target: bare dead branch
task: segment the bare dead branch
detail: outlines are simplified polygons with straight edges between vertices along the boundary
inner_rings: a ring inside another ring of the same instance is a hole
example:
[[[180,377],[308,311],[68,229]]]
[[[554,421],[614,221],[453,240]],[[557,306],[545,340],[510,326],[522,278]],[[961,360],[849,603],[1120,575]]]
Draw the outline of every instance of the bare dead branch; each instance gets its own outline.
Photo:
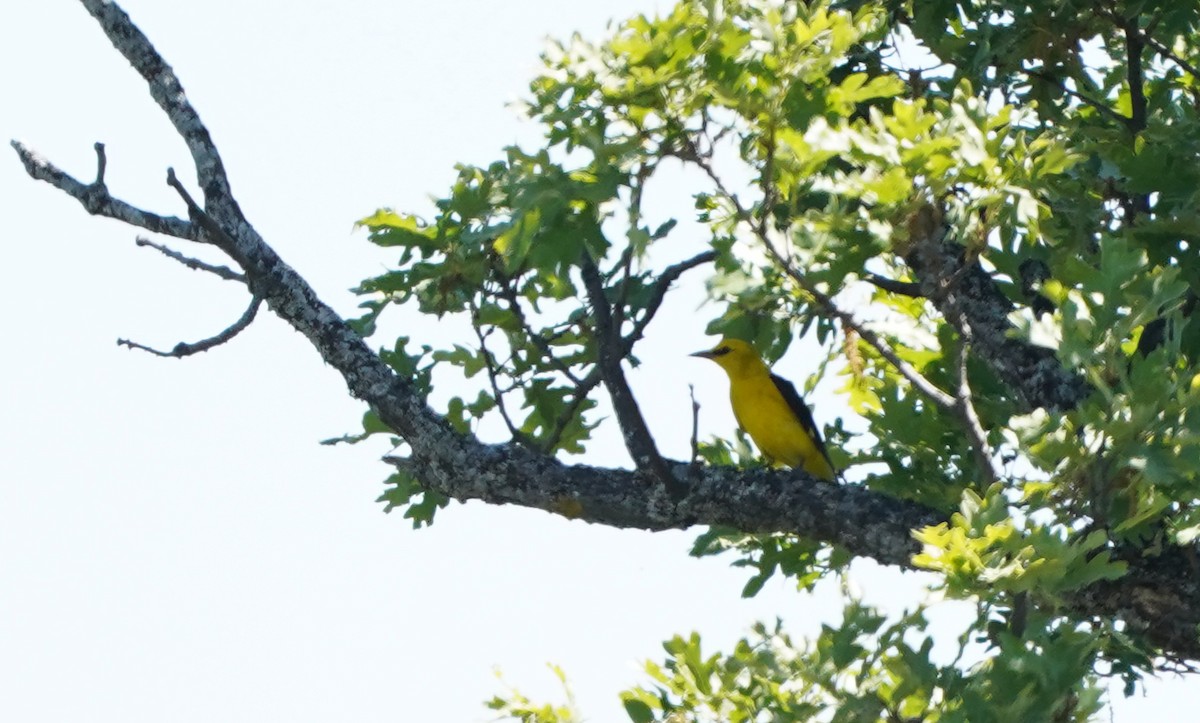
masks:
[[[195,258],[186,256],[164,245],[156,243],[144,237],[138,236],[135,241],[136,245],[140,247],[148,247],[157,250],[164,255],[177,261],[190,269],[208,272],[226,280],[246,283],[245,276],[225,266],[220,266],[207,263]]]
[[[116,3],[105,0],[79,0],[89,13],[99,22],[106,35],[117,49],[147,82],[151,95],[170,120],[190,151],[197,173],[197,179],[206,199],[237,210],[220,156],[210,134],[189,102],[182,86],[172,69],[155,49],[148,39],[132,22],[126,13]]]
[[[105,187],[105,177],[107,162],[105,148],[104,144],[100,142],[95,142],[94,147],[97,157],[97,170],[96,179],[92,185],[99,187]]]
[[[167,173],[167,182],[178,194],[185,203],[188,209],[190,217],[198,221],[209,241],[218,247],[229,252],[238,244],[233,238],[215,219],[199,206],[179,180],[176,175],[173,167],[169,167]]]
[[[149,231],[187,240],[196,240],[196,229],[188,221],[170,216],[161,216],[135,207],[111,196],[102,182],[98,184],[85,184],[68,174],[17,141],[12,141],[11,145],[16,151],[27,173],[34,179],[46,182],[75,199],[91,214],[115,219]],[[98,162],[99,170],[103,170],[104,162]],[[98,173],[99,180],[102,181],[102,173]]]
[[[125,339],[118,339],[116,344],[132,349],[141,350],[160,357],[181,358],[208,351],[231,340],[248,327],[254,321],[261,303],[261,299],[255,297],[241,317],[233,324],[215,336],[192,343],[180,342],[171,351],[163,351]]]

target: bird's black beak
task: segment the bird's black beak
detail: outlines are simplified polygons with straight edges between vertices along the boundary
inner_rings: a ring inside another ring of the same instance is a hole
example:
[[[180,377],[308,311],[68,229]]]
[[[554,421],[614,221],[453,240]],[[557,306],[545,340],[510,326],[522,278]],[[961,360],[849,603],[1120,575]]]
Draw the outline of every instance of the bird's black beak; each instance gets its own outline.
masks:
[[[707,359],[711,359],[715,356],[712,350],[705,350],[692,353],[688,356],[703,358]]]

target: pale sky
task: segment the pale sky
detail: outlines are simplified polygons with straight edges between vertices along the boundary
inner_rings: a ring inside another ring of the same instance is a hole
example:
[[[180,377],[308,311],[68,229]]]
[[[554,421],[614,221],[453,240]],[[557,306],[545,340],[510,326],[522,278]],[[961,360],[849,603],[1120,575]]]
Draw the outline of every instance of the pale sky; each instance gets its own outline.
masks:
[[[484,721],[494,717],[482,704],[501,689],[492,668],[532,697],[559,696],[546,662],[564,667],[591,721],[625,720],[616,693],[642,679],[639,660],[661,658],[661,640],[697,629],[710,649],[727,648],[756,621],[782,617],[798,638],[839,617],[836,583],[804,596],[777,582],[751,601],[738,596],[746,575],[721,559],[697,561],[684,554],[696,532],[655,534],[613,530],[518,508],[453,504],[425,531],[374,503],[387,472],[380,444],[330,448],[316,442],[353,431],[363,410],[305,340],[264,310],[252,328],[229,345],[185,361],[166,360],[116,347],[118,336],[163,348],[209,336],[238,318],[246,301],[243,290],[134,246],[135,229],[89,217],[74,200],[26,177],[10,148],[0,152],[0,234],[9,248],[0,272],[0,305],[7,311],[0,423],[0,721]],[[359,302],[348,290],[389,263],[351,224],[380,206],[428,212],[430,195],[444,192],[456,162],[487,163],[511,143],[536,144],[538,131],[507,106],[524,94],[546,36],[600,36],[609,18],[668,8],[650,0],[483,2],[267,2],[129,0],[122,4],[171,63],[220,147],[238,200],[263,237],[344,315]],[[82,179],[94,176],[93,142],[107,143],[109,190],[126,201],[164,213],[185,213],[164,179],[168,165],[191,179],[188,154],[138,76],[73,0],[42,0],[9,12],[0,30],[0,137],[21,140]],[[728,434],[733,428],[719,371],[683,354],[709,345],[695,291],[685,291],[650,328],[635,383],[664,452],[686,455],[689,381],[700,386],[704,434]],[[863,563],[854,578],[870,602],[913,604],[920,578]],[[1151,683],[1151,696],[1118,704],[1115,720],[1132,720],[1200,702],[1192,684]],[[398,314],[386,328],[421,340],[447,339],[454,326]],[[599,464],[627,464],[616,435],[605,434],[586,459]],[[816,417],[824,424],[842,413],[830,378],[818,387]],[[778,368],[796,380],[815,371],[816,360],[798,347]],[[664,193],[653,208],[662,218],[687,209],[686,191]],[[943,605],[944,618],[961,621],[961,611]]]

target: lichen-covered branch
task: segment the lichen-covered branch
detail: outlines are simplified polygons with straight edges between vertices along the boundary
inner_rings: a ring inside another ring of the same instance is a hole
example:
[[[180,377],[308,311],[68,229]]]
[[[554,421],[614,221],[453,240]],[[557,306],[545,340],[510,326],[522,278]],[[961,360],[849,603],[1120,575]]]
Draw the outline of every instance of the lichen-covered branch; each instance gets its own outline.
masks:
[[[192,223],[175,217],[161,216],[138,208],[111,196],[103,182],[103,177],[100,173],[96,183],[86,184],[71,176],[16,140],[11,142],[27,173],[33,178],[47,183],[79,201],[90,214],[112,218],[149,231],[188,240],[196,240],[196,231]]]

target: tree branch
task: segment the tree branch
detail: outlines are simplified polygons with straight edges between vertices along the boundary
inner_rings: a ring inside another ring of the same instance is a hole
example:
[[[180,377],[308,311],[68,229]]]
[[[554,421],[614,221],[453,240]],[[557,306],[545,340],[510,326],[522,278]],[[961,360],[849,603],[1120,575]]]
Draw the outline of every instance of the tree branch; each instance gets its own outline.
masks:
[[[498,411],[508,430],[513,441],[523,444],[528,444],[529,440],[515,425],[508,412],[503,394],[500,389],[498,381],[499,373],[494,357],[486,344],[486,336],[480,328],[479,319],[479,309],[472,298],[468,303],[472,320],[471,325],[475,333],[485,363],[485,367]]]
[[[671,284],[687,271],[698,266],[715,260],[716,252],[708,251],[672,265],[663,270],[654,284],[651,298],[629,333],[621,338],[620,357],[624,358],[628,356],[637,342],[641,340],[645,330],[656,314]],[[595,367],[584,378],[576,380],[574,376],[567,375],[576,385],[575,395],[571,403],[559,418],[555,428],[548,437],[544,447],[546,451],[553,449],[573,417],[588,395],[601,380],[599,367]]]
[[[138,236],[135,241],[136,245],[140,247],[149,247],[157,250],[164,255],[177,261],[190,269],[208,272],[226,280],[246,283],[245,276],[225,266],[219,266],[207,263],[195,258],[186,256],[166,246],[154,242],[144,237]]]
[[[870,273],[863,276],[864,280],[881,289],[890,293],[915,298],[921,298],[920,286],[917,283],[900,281],[884,277],[874,273]]]
[[[955,346],[955,375],[957,384],[955,397],[960,418],[967,433],[967,437],[982,477],[981,489],[985,489],[998,480],[1000,476],[995,467],[991,448],[974,404],[968,376],[969,340],[969,325],[964,322],[958,327],[963,329]]]
[[[190,151],[197,174],[199,185],[204,191],[206,202],[214,200],[239,213],[217,149],[208,131],[189,102],[182,86],[172,69],[154,48],[148,39],[117,4],[108,0],[79,0],[97,21],[113,45],[148,83],[151,96],[165,113]]]
[[[632,347],[641,339],[646,328],[653,319],[660,307],[671,285],[684,273],[698,266],[715,261],[716,255],[715,251],[706,251],[685,260],[669,266],[659,275],[654,284],[651,297],[642,314],[635,323],[630,333],[622,339],[622,356],[628,355],[632,351]]]
[[[1053,86],[1064,93],[1080,101],[1107,117],[1118,122],[1123,126],[1129,128],[1133,122],[1131,118],[1123,115],[1104,103],[1084,93],[1070,88],[1060,79],[1042,70],[1031,69],[1025,71],[1028,76],[1039,79]]]
[[[978,356],[995,371],[1005,385],[1015,393],[1018,402],[1027,410],[1043,407],[1052,412],[1075,407],[1091,390],[1082,378],[1063,368],[1052,350],[1030,344],[1016,337],[1008,317],[1014,306],[975,260],[967,261],[963,247],[945,239],[945,230],[938,212],[931,206],[925,206],[910,222],[910,245],[904,257],[921,289],[922,296],[927,297],[947,320],[958,320],[969,331],[972,346]]]
[[[505,274],[497,256],[493,255],[489,259],[492,273],[496,276],[501,295],[508,303],[510,309],[527,338],[533,343],[551,365],[573,384],[579,385],[580,381],[571,368],[559,359],[545,338],[539,332],[535,331],[528,321],[514,285],[515,279],[511,278]]]
[[[141,350],[160,357],[182,358],[210,350],[231,340],[247,328],[254,321],[262,301],[257,298],[253,298],[243,315],[233,324],[215,336],[194,343],[180,342],[170,351],[163,351],[125,339],[118,339],[116,344],[132,349]]]
[[[438,469],[436,474],[419,456],[385,459],[421,480],[433,479],[432,490],[462,501],[477,499],[493,504],[513,504],[560,514],[563,500],[577,501],[578,518],[612,527],[657,531],[688,528],[697,524],[728,527],[752,534],[786,533],[837,545],[887,564],[913,569],[911,558],[922,548],[910,532],[945,521],[947,514],[914,502],[899,500],[856,485],[835,485],[813,479],[798,470],[693,466],[686,462],[670,460],[665,462],[674,478],[688,480],[686,499],[673,500],[663,487],[645,484],[645,477],[634,470],[565,464],[513,445],[478,445],[465,460],[462,469]]]
[[[753,534],[784,533],[842,547],[857,556],[868,556],[882,563],[913,569],[912,556],[921,549],[910,532],[944,521],[948,514],[916,503],[892,498],[856,485],[834,485],[813,480],[794,470],[697,467],[675,461],[667,462],[676,478],[688,480],[686,497],[672,500],[661,486],[649,485],[634,471],[578,465],[572,467],[513,445],[472,446],[454,467],[413,458],[387,460],[417,476],[436,492],[461,501],[477,499],[493,504],[515,504],[561,515],[565,506],[574,511],[573,518],[614,527],[650,530],[685,529],[696,524],[724,526]],[[1185,552],[1172,547],[1164,555],[1130,561],[1128,573],[1118,580],[1098,582],[1067,594],[1074,609],[1085,616],[1117,617],[1163,651],[1189,659],[1200,658],[1200,641],[1194,632],[1200,623],[1200,584],[1194,576],[1178,574],[1191,564],[1180,558]]]
[[[611,310],[598,269],[593,261],[586,254],[579,269],[594,316],[598,364],[601,378],[609,391],[626,446],[637,469],[649,471],[675,494],[680,493],[677,480],[672,476],[656,446],[622,370],[621,362],[624,357],[622,340],[613,324]]]
[[[112,197],[103,182],[105,163],[102,144],[97,144],[98,162],[97,183],[84,184],[55,166],[14,139],[11,144],[16,151],[27,173],[34,179],[46,182],[79,201],[88,213],[118,220],[149,231],[188,240],[196,240],[196,231],[193,225],[179,218],[161,216],[138,208]]]

